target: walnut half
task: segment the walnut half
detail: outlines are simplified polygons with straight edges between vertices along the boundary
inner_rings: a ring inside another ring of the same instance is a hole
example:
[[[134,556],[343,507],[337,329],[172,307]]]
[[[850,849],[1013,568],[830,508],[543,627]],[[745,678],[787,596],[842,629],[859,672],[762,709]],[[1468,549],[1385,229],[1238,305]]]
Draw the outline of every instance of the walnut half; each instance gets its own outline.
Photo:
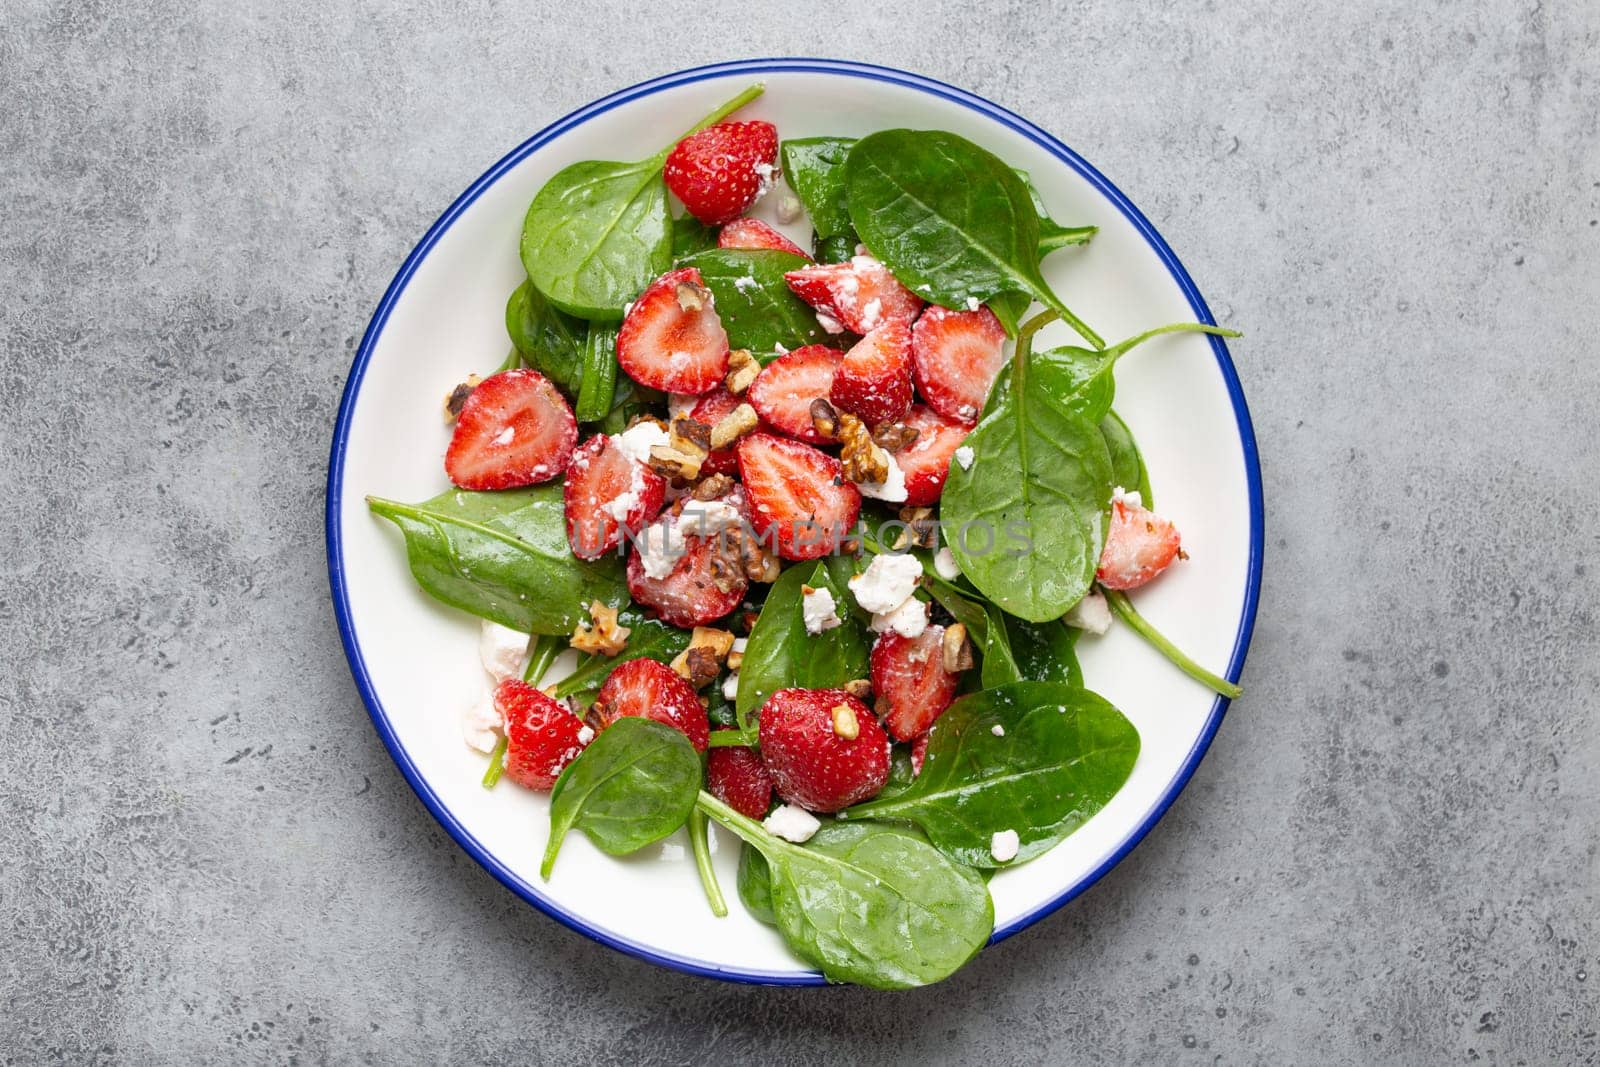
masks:
[[[855,483],[883,483],[888,477],[889,455],[872,440],[871,434],[859,418],[849,413],[839,413],[837,437],[842,443],[841,460],[846,478]]]
[[[729,352],[728,369],[724,383],[729,392],[736,395],[743,394],[753,382],[761,370],[760,364],[747,349],[736,349]]]
[[[734,639],[730,632],[706,627],[696,627],[693,631],[689,647],[671,662],[672,669],[689,681],[694,688],[699,689],[713,680],[720,674],[722,663],[731,651]]]
[[[617,609],[595,601],[588,606],[592,623],[580,622],[575,629],[570,642],[572,648],[585,653],[597,655],[617,656],[625,647],[632,629],[619,625]]]

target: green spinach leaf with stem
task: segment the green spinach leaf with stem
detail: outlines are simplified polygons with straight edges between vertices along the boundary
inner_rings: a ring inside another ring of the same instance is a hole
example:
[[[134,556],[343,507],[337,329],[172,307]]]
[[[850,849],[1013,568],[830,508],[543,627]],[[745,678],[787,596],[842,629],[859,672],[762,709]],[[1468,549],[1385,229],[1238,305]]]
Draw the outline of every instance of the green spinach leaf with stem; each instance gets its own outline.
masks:
[[[804,207],[815,232],[819,238],[855,237],[848,205],[844,165],[855,139],[834,137],[812,137],[785,140],[780,147],[782,170],[786,181]]]
[[[1111,461],[1113,485],[1139,491],[1144,508],[1154,510],[1155,506],[1147,469],[1142,454],[1132,433],[1122,418],[1114,411],[1110,411],[1101,421],[1100,428],[1106,441]]]
[[[718,237],[717,228],[709,226],[701,222],[692,215],[685,214],[674,219],[672,223],[672,257],[675,262],[697,253],[716,248]]]
[[[601,686],[615,668],[630,660],[648,658],[668,664],[687,648],[691,640],[691,633],[644,615],[634,608],[629,607],[619,612],[619,624],[630,629],[630,634],[622,651],[615,656],[595,656],[580,665],[569,675],[556,684],[555,696],[561,698]]]
[[[580,354],[587,325],[554,307],[525,280],[508,298],[505,315],[507,331],[523,363],[543,374],[570,396],[578,394],[583,369]]]
[[[779,250],[715,249],[689,257],[683,265],[699,268],[706,286],[714,295],[717,314],[728,335],[730,347],[762,353],[774,352],[779,345],[791,348],[817,343],[835,345],[840,342],[823,330],[812,308],[793,293],[784,280],[784,273],[807,265],[805,258]]]
[[[755,733],[754,715],[773,692],[787,687],[828,688],[868,676],[869,643],[865,626],[851,608],[854,600],[842,579],[834,577],[826,560],[815,564],[801,563],[789,567],[772,586],[748,640],[740,668],[735,705],[740,732],[747,738]],[[802,614],[803,586],[830,590],[842,625],[814,634],[807,633]],[[849,563],[841,557],[834,557],[841,563]]]
[[[1214,692],[1229,699],[1236,698],[1242,694],[1242,688],[1237,684],[1206,669],[1180,650],[1137,612],[1125,592],[1101,588],[1113,613],[1185,673]]]
[[[561,485],[550,485],[481,493],[454,489],[415,505],[368,496],[371,511],[394,522],[404,534],[411,573],[425,591],[446,604],[526,633],[569,635],[592,600],[615,607],[630,602],[621,562],[614,557],[589,563],[573,557],[568,543]]]
[[[853,230],[848,233],[831,237],[822,237],[814,235],[812,244],[814,258],[817,263],[825,264],[842,263],[852,258],[860,244],[859,238]]]
[[[1134,726],[1104,699],[1087,690],[1058,683],[1018,682],[960,697],[940,717],[930,735],[922,771],[909,788],[890,798],[870,801],[846,810],[842,818],[904,820],[920,827],[936,847],[959,862],[975,867],[998,866],[990,850],[994,833],[1015,830],[1022,846],[1014,862],[1023,862],[1052,848],[1100,810],[1128,779],[1141,746]]]
[[[1102,350],[1092,350],[1071,346],[1058,347],[1033,353],[1031,361],[1034,390],[1045,402],[1078,412],[1098,423],[1110,413],[1115,391],[1113,371],[1118,361],[1129,352],[1155,337],[1173,334],[1204,334],[1231,338],[1241,335],[1236,331],[1207,324],[1183,322],[1164,325],[1141,333]],[[1016,384],[1014,378],[1004,389]]]
[[[575,417],[580,423],[603,419],[613,406],[619,367],[616,358],[616,342],[618,331],[615,326],[596,324],[588,330],[581,352],[582,373],[575,408]]]
[[[757,848],[748,844],[742,844],[740,861],[737,874],[737,888],[740,899],[749,913],[758,920],[769,925],[776,925],[777,921],[772,904],[770,868],[765,858]]]
[[[1014,169],[1026,188],[1039,220],[1039,255],[1041,259],[1050,252],[1063,247],[1088,244],[1099,230],[1097,226],[1066,227],[1059,224],[1050,216],[1036,187],[1025,170]]]
[[[649,719],[625,716],[609,726],[562,771],[550,795],[550,834],[539,873],[548,881],[565,835],[576,826],[600,849],[612,855],[623,855],[660,840],[684,826],[694,808],[704,774],[700,759],[684,733]]]
[[[1082,670],[1076,655],[1075,647],[1079,632],[1058,620],[1035,623],[1007,616],[1005,622],[1011,651],[1021,680],[1060,683],[1080,687],[1084,684]]]
[[[804,847],[782,840],[702,790],[699,808],[761,853],[766,862],[773,919],[790,949],[835,982],[851,982],[875,988],[910,988],[936,982],[955,972],[981,949],[993,931],[993,905],[981,875],[949,859],[914,830],[884,825],[826,825]]]
[[[696,807],[691,813],[688,820],[688,831],[699,877],[711,911],[717,918],[726,917],[728,911],[712,861],[708,837],[708,817]]]
[[[972,142],[946,131],[897,130],[877,132],[858,141],[850,150],[845,170],[851,220],[867,247],[906,285],[925,298],[946,307],[963,308],[973,299],[986,304],[1004,292],[1028,293],[1059,315],[1096,348],[1104,345],[1099,336],[1071,312],[1044,280],[1039,263],[1039,219],[1026,185],[1005,162]]]
[[[620,322],[625,304],[672,264],[673,228],[661,166],[679,137],[651,158],[637,162],[583,161],[570,165],[551,178],[535,196],[525,217],[520,256],[533,286],[560,309],[591,321]],[[762,85],[748,88],[706,117],[684,136],[716,123],[762,93]]]

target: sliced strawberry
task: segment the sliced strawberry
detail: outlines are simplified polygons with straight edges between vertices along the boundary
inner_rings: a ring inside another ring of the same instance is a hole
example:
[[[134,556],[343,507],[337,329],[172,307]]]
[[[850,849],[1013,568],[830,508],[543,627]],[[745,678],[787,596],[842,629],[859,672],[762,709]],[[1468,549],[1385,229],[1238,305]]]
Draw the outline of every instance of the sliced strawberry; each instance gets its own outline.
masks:
[[[761,539],[773,545],[781,558],[792,560],[814,560],[831,553],[855,524],[862,499],[855,485],[845,479],[840,461],[808,445],[760,432],[745,436],[737,446],[740,473],[750,503],[750,522]]]
[[[704,625],[727,615],[738,607],[749,585],[735,554],[725,549],[721,532],[713,533],[700,504],[694,504],[697,510],[681,523],[676,513],[642,530],[636,538],[627,563],[627,581],[633,600],[655,609],[663,621],[684,628]],[[681,555],[662,578],[649,575],[650,566],[682,551]],[[738,501],[728,501],[745,516],[741,496]],[[704,537],[694,530],[708,531]]]
[[[766,816],[771,803],[773,787],[772,779],[758,753],[752,748],[740,746],[710,748],[707,760],[707,788],[710,793],[749,818],[760,820]]]
[[[747,402],[744,398],[731,393],[724,387],[703,395],[689,412],[689,417],[708,426],[713,426],[741,404]],[[736,455],[733,447],[711,451],[702,463],[701,476],[717,474],[734,474],[737,469]]]
[[[640,658],[627,661],[614,668],[599,691],[592,711],[602,731],[620,718],[629,716],[648,718],[672,727],[685,734],[698,752],[705,752],[708,743],[709,725],[707,714],[690,683],[668,666],[653,659]]]
[[[684,138],[669,153],[662,172],[666,185],[695,217],[707,225],[721,225],[739,217],[766,191],[774,174],[778,150],[777,129],[771,123],[756,121],[719,123]]]
[[[713,298],[697,268],[686,267],[668,272],[649,285],[627,312],[617,335],[616,352],[620,367],[634,380],[653,389],[697,396],[715,389],[727,373],[729,343],[715,308]]]
[[[789,240],[768,224],[757,219],[739,218],[724,225],[718,235],[718,248],[730,249],[778,250],[811,259],[811,255]]]
[[[972,429],[970,424],[939,415],[923,405],[914,405],[903,420],[904,425],[917,429],[918,435],[912,443],[893,455],[904,475],[907,492],[906,506],[928,506],[937,502],[941,496],[949,471],[952,458]]]
[[[913,740],[910,756],[913,780],[921,774],[925,760],[930,738],[930,733],[924,733]]]
[[[566,468],[577,440],[577,426],[571,406],[552,382],[532,369],[514,369],[495,374],[477,385],[463,403],[445,458],[446,473],[456,486],[471,490],[498,490],[546,482],[560,475]]]
[[[1006,362],[1004,347],[1007,334],[997,318],[986,306],[975,311],[955,311],[934,305],[919,317],[912,331],[913,372],[918,393],[933,410],[949,418],[976,423],[996,377]]]
[[[522,680],[513,678],[501,682],[494,692],[494,705],[504,720],[507,745],[504,761],[504,774],[526,788],[545,791],[552,788],[564,767],[579,754],[595,733],[563,705]]]
[[[854,333],[863,334],[888,323],[898,322],[909,328],[924,302],[898,281],[881,262],[868,255],[858,255],[843,263],[814,265],[786,273],[785,278],[791,290],[822,314],[834,320]]]
[[[808,345],[781,356],[763,368],[747,391],[749,401],[764,421],[783,433],[803,441],[820,444],[828,440],[814,430],[810,409],[813,400],[828,398],[842,356],[838,351],[823,345]]]
[[[1116,590],[1128,590],[1149,582],[1171,564],[1182,552],[1179,531],[1171,522],[1140,506],[1119,498],[1113,501],[1111,520],[1096,577],[1104,587]]]
[[[892,631],[880,634],[873,646],[870,658],[870,676],[877,711],[892,737],[899,741],[908,741],[925,732],[955,697],[960,675],[944,671],[942,646],[945,628],[931,624],[916,638],[906,638]]]
[[[868,331],[845,355],[831,385],[830,399],[835,407],[855,414],[870,426],[898,419],[906,413],[912,402],[911,331],[904,322],[891,321]]]
[[[663,505],[667,483],[659,474],[629,456],[606,435],[598,433],[576,451],[567,472],[563,492],[568,539],[575,556],[592,560],[617,547],[624,528],[636,532],[655,519]]]
[[[833,812],[873,797],[888,781],[890,742],[874,716],[860,701],[840,689],[780,689],[769,697],[760,710],[758,734],[761,754],[780,798],[812,811]]]

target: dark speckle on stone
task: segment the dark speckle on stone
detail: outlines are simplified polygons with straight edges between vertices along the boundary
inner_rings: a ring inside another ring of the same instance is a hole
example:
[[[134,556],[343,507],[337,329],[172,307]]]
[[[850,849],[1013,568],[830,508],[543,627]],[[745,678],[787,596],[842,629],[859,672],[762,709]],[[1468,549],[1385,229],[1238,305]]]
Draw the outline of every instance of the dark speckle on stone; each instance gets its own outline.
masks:
[[[1444,678],[1448,676],[1450,672],[1450,668],[1447,662],[1439,659],[1432,664],[1432,673],[1439,678]]]

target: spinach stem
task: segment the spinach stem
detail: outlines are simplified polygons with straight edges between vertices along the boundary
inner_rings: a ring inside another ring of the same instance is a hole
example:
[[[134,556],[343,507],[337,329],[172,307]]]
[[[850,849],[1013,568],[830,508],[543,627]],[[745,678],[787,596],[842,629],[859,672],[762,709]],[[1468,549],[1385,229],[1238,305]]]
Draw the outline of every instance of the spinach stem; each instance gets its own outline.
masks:
[[[489,765],[483,776],[481,784],[486,789],[493,789],[502,776],[504,769],[504,759],[508,746],[507,738],[502,735],[497,741],[495,746],[489,757]]]
[[[593,679],[597,671],[584,669],[596,661],[596,657],[580,654],[577,667],[571,675],[555,685],[554,696],[559,699],[570,696],[584,689]]]
[[[1230,699],[1237,698],[1243,692],[1240,686],[1205,669],[1180,650],[1136,611],[1126,594],[1122,591],[1107,589],[1102,586],[1102,590],[1112,611],[1125,623],[1188,675],[1220,695]]]
[[[727,917],[728,909],[720,888],[711,860],[708,837],[708,818],[705,812],[697,809],[691,813],[687,826],[696,861],[697,870],[711,910],[716,917]]]
[[[521,353],[517,348],[512,347],[510,353],[494,373],[500,373],[506,371],[520,368],[523,364]]]
[[[671,149],[680,141],[717,123],[761,95],[765,88],[764,83],[756,83],[748,87],[713,111],[660,152],[657,158],[664,162]]]
[[[708,744],[709,748],[732,747],[755,747],[757,743],[756,739],[737,729],[731,730],[721,729],[712,732]]]
[[[1065,322],[1096,350],[1104,350],[1106,346],[1104,340],[1091,328],[1066,307],[1049,289],[1045,288],[1042,293],[1038,294],[1042,302]]]
[[[1168,324],[1148,330],[1111,347],[1108,351],[1112,358],[1116,359],[1145,341],[1156,336],[1172,333],[1200,333],[1229,338],[1237,338],[1243,335],[1238,331],[1206,324],[1185,322]]]
[[[524,682],[537,686],[548,671],[551,665],[563,649],[565,643],[563,638],[547,635],[537,635],[530,646],[529,661],[523,677]]]
[[[773,838],[761,824],[738,812],[704,790],[700,790],[696,803],[697,808],[752,846],[764,852],[772,847]]]

